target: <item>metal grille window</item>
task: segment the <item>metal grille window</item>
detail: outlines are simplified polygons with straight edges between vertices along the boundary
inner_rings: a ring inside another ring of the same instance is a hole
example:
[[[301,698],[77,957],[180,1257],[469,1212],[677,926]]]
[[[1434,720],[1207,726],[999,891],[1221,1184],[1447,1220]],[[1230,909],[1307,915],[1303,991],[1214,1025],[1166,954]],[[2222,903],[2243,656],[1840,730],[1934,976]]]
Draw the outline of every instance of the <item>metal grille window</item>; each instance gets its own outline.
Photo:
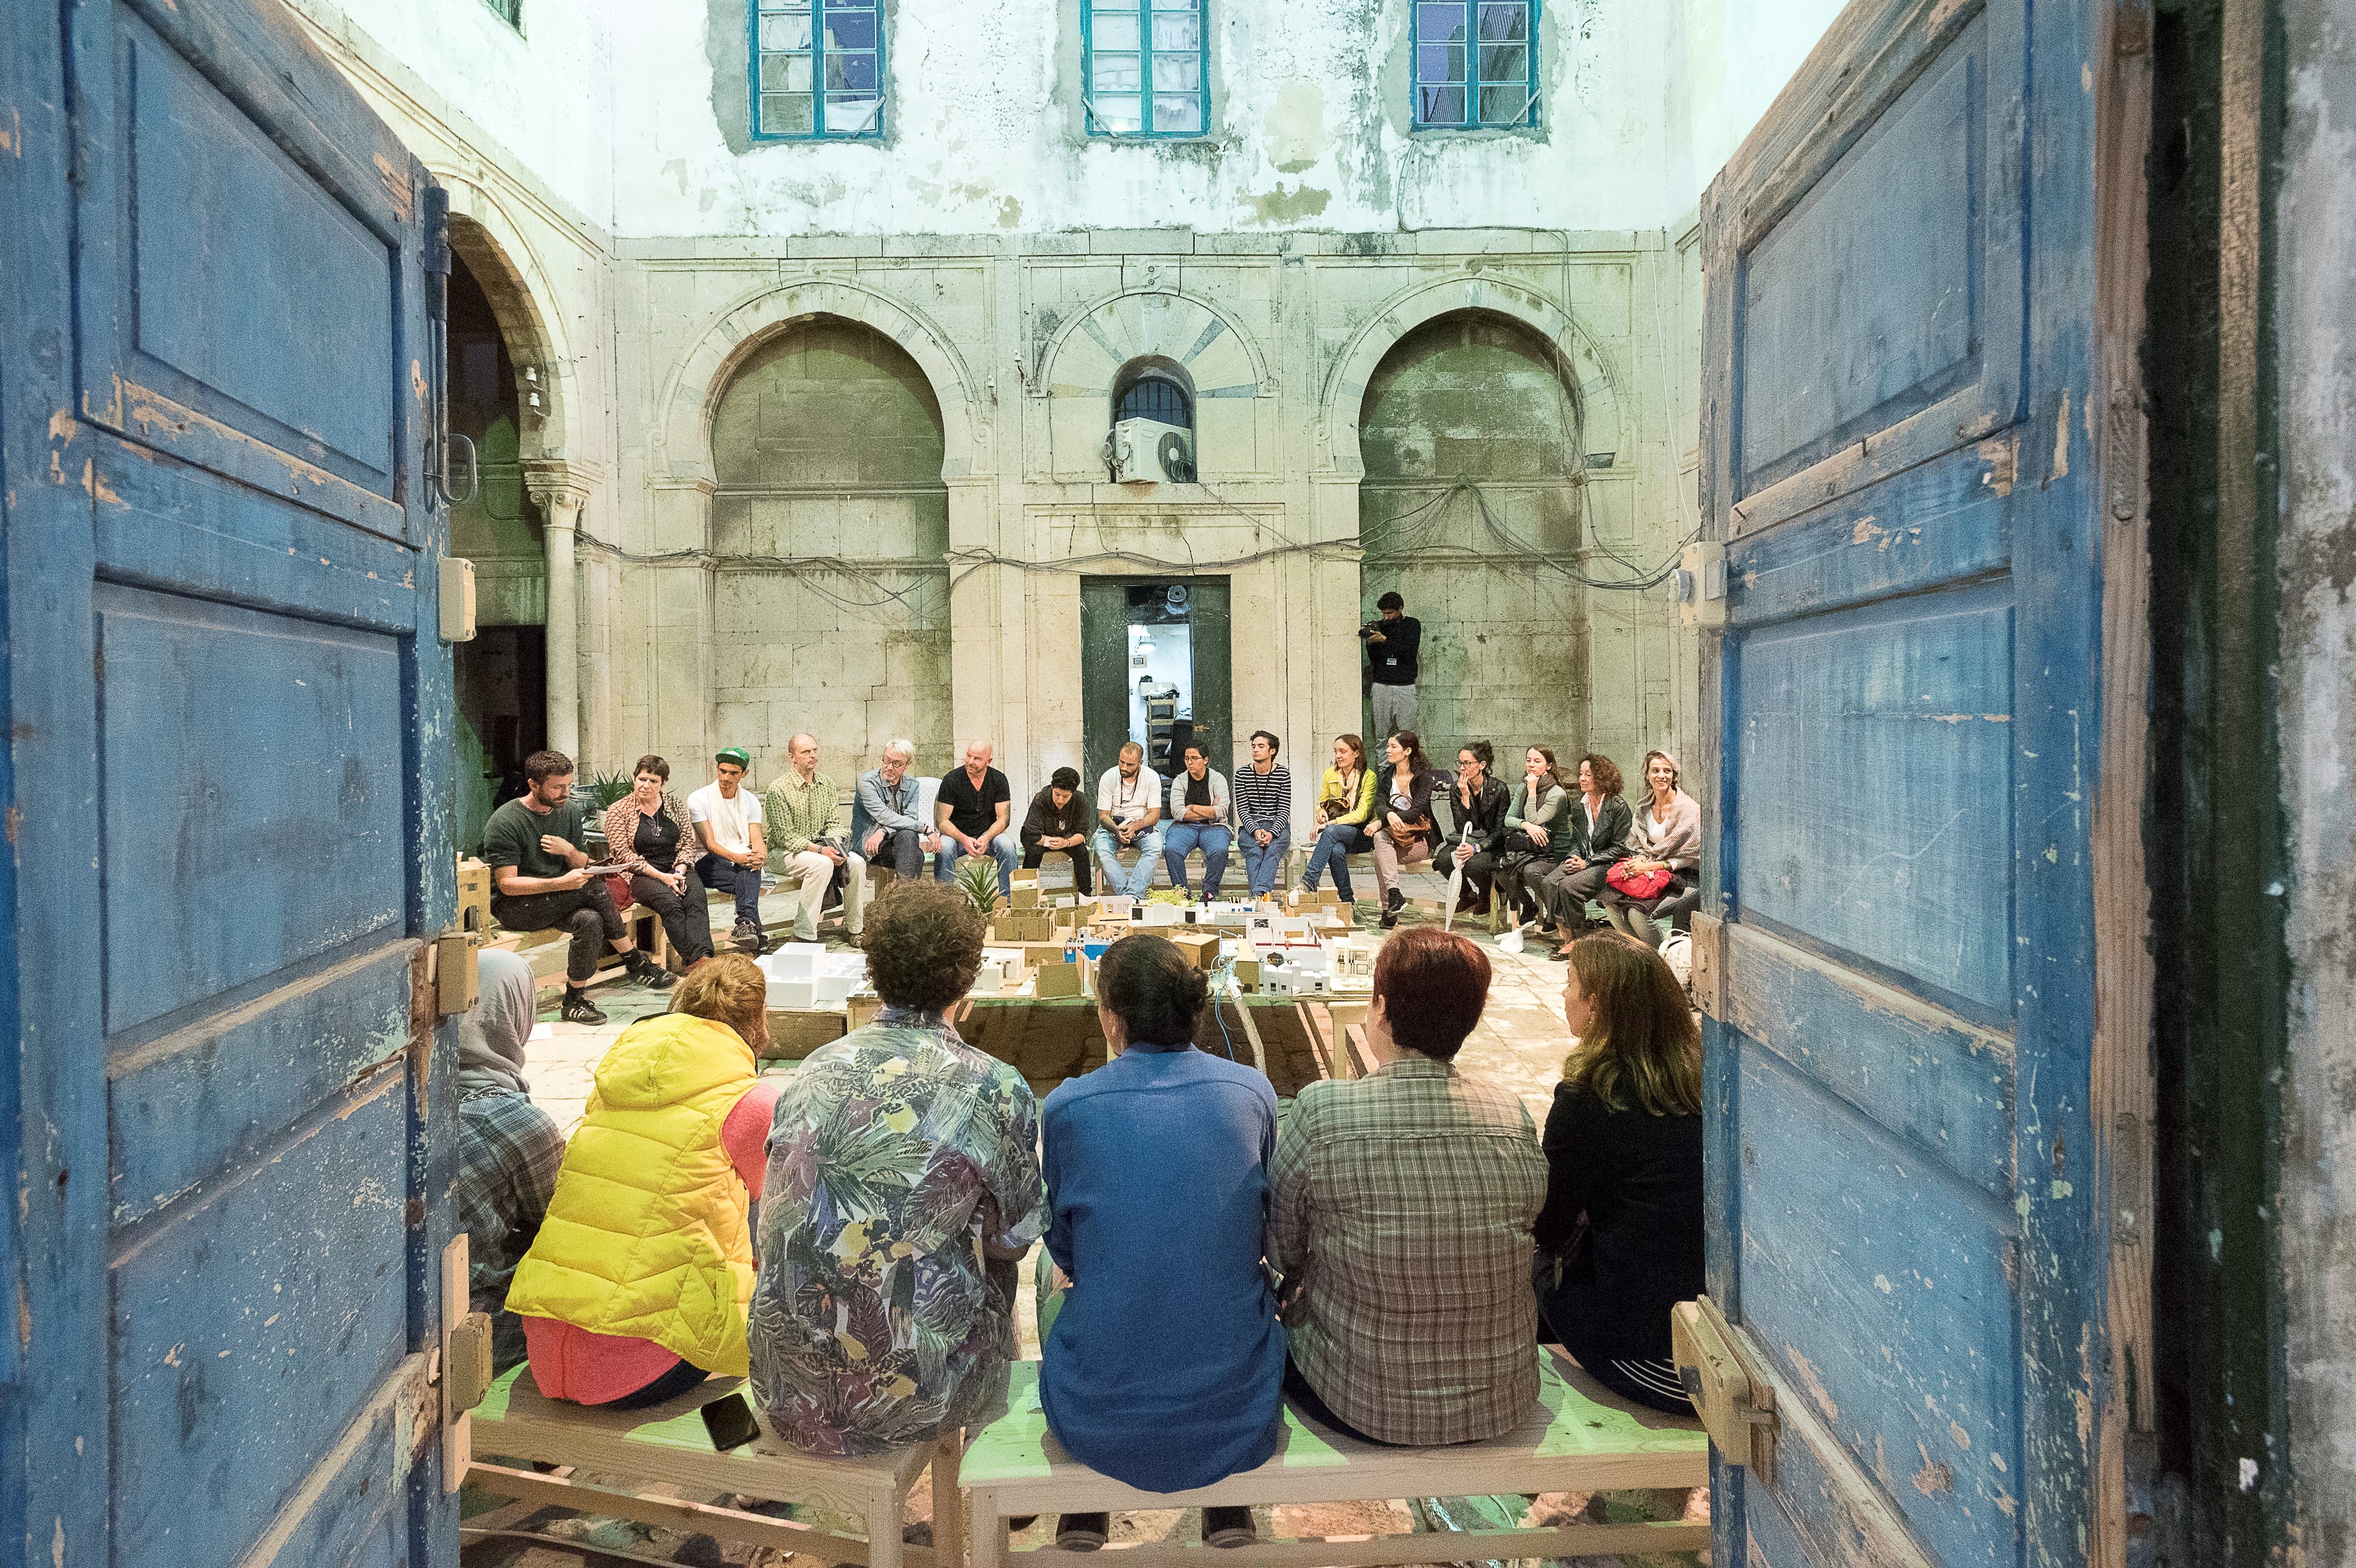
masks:
[[[487,6],[510,27],[520,32],[520,18],[521,0],[485,0]]]
[[[882,134],[884,72],[884,37],[879,0],[756,0],[750,17],[754,32],[751,53],[755,135],[761,140],[873,137]]]
[[[1536,37],[1538,0],[1411,0],[1415,16],[1413,62],[1414,124],[1418,129],[1521,127],[1537,123],[1538,84]]]
[[[1120,392],[1116,403],[1115,422],[1133,418],[1144,418],[1171,425],[1192,429],[1192,423],[1186,390],[1173,380],[1160,374],[1147,373]]]
[[[1083,18],[1083,64],[1088,134],[1108,136],[1196,137],[1208,131],[1209,101],[1205,37],[1206,0],[1087,0]]]

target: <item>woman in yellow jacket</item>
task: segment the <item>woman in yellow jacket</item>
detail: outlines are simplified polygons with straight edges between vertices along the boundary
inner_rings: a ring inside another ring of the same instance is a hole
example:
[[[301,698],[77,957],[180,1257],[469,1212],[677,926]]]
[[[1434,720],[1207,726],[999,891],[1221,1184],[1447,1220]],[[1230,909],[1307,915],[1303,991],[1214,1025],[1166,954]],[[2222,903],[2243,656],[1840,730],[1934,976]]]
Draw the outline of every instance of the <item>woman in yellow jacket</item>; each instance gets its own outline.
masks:
[[[1376,777],[1367,762],[1364,742],[1355,733],[1338,736],[1333,751],[1333,765],[1323,773],[1316,811],[1318,838],[1304,874],[1303,890],[1317,891],[1322,875],[1330,864],[1336,891],[1346,902],[1354,898],[1346,856],[1372,849],[1373,839],[1368,830],[1375,814]]]
[[[642,1409],[677,1396],[712,1375],[746,1375],[745,1311],[755,1281],[747,1205],[759,1195],[776,1089],[755,1083],[755,1051],[766,1042],[766,978],[749,956],[734,953],[702,962],[680,983],[669,1013],[631,1024],[599,1062],[584,1119],[568,1145],[545,1221],[514,1277],[507,1306],[522,1318],[532,1378],[546,1396],[619,1409]]]

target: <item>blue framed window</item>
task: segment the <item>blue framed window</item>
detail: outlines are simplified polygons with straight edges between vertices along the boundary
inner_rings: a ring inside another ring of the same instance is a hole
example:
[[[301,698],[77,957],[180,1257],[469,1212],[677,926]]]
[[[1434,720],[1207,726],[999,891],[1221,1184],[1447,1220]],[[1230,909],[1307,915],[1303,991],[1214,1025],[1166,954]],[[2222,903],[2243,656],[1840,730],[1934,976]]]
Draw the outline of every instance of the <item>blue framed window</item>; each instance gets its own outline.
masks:
[[[1537,0],[1410,0],[1416,19],[1413,49],[1413,123],[1415,129],[1472,129],[1524,127],[1538,121]]]
[[[1082,29],[1085,113],[1089,135],[1122,137],[1199,137],[1208,133],[1209,103],[1205,44],[1206,0],[1085,0]]]
[[[754,136],[765,140],[876,137],[883,133],[884,36],[879,0],[755,0],[750,15]]]

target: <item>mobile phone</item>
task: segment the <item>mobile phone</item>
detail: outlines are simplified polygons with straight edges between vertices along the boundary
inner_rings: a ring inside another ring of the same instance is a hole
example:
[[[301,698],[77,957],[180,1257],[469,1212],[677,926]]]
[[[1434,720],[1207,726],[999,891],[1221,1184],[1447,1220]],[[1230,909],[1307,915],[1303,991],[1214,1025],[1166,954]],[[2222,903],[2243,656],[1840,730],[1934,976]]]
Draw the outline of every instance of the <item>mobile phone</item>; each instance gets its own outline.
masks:
[[[759,1435],[759,1427],[751,1406],[742,1392],[737,1392],[701,1406],[701,1418],[715,1450],[725,1452],[750,1443]]]

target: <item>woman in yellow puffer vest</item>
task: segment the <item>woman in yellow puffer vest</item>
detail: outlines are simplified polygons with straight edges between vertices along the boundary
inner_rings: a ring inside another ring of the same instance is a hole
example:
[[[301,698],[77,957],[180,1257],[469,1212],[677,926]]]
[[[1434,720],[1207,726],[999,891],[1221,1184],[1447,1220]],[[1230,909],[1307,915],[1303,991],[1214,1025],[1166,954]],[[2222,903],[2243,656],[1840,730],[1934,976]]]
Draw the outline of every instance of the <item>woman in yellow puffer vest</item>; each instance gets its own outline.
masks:
[[[746,1374],[745,1311],[755,1278],[747,1220],[749,1200],[758,1198],[776,1090],[755,1083],[755,1051],[766,1042],[766,979],[750,957],[733,954],[702,962],[678,986],[669,1013],[631,1024],[600,1061],[584,1122],[570,1140],[545,1220],[515,1275],[506,1305],[522,1318],[532,1376],[543,1394],[581,1403],[634,1410],[661,1403],[712,1376]]]

